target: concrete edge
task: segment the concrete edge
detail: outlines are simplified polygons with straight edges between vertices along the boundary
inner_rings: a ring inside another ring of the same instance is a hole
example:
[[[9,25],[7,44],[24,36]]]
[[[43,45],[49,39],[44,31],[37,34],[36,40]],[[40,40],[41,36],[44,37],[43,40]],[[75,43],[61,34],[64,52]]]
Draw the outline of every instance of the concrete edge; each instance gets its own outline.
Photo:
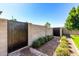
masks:
[[[78,55],[79,55],[79,50],[76,46],[72,38],[71,39],[71,40],[76,50]]]
[[[10,53],[8,53],[8,56],[10,56],[10,55],[20,51],[25,48],[28,48],[30,46],[27,46],[23,47],[14,51]]]
[[[48,55],[41,52],[33,48],[30,48],[30,52],[35,55],[38,56],[48,56]]]

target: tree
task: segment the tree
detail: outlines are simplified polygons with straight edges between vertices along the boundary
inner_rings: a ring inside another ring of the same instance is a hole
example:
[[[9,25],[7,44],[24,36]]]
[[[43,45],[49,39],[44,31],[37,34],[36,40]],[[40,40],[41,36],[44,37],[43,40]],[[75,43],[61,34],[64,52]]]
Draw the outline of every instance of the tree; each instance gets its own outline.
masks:
[[[15,21],[17,21],[17,19],[15,19],[12,15],[12,20]]]
[[[50,23],[48,22],[47,21],[45,25],[48,29],[50,27]]]
[[[66,28],[69,30],[75,30],[75,29],[79,30],[79,5],[77,8],[73,7],[70,11],[68,16],[66,20],[65,27]]]
[[[0,16],[2,13],[2,11],[0,11]]]

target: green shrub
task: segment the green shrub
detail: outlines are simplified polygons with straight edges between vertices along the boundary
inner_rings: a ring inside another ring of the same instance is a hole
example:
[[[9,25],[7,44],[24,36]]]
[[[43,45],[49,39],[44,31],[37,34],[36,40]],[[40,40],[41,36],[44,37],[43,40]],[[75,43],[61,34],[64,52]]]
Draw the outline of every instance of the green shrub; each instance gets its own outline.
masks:
[[[42,46],[45,42],[45,39],[42,37],[37,39],[40,41],[40,42]]]
[[[53,35],[48,36],[51,38],[49,39],[53,39]]]
[[[37,39],[37,40],[33,42],[32,47],[35,48],[39,48],[39,47],[47,42],[53,38],[53,36],[44,36],[46,37],[41,37]]]
[[[46,35],[45,37],[42,38],[46,41],[44,42],[48,42],[49,41]]]
[[[61,41],[55,52],[56,52],[56,55],[59,56],[69,56],[70,55],[69,46],[68,42],[65,36],[61,37],[60,41],[61,39]]]
[[[68,41],[66,37],[67,36],[62,36],[60,40],[62,41],[60,42],[67,43],[68,43]]]
[[[69,43],[68,42],[67,38],[66,40],[60,40],[63,42]]]
[[[49,40],[48,36],[46,36],[46,42],[50,41]]]
[[[48,40],[49,41],[53,39],[53,36],[52,35],[48,35],[46,36]]]
[[[68,46],[68,41],[62,40],[64,41],[59,42],[62,43],[67,44]]]
[[[70,52],[68,48],[64,48],[58,47],[56,50],[56,55],[59,56],[69,56],[70,54]]]
[[[62,36],[61,39],[62,41],[67,39],[66,36]]]
[[[33,48],[37,48],[41,46],[41,44],[39,40],[37,40],[33,42],[32,46]]]

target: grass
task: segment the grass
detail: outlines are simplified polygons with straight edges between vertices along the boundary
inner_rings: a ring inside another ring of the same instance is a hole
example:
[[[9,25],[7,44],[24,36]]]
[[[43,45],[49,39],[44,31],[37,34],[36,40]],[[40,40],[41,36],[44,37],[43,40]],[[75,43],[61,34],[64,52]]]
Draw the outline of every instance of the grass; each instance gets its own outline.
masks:
[[[73,40],[78,49],[79,49],[79,35],[71,35],[71,37]]]

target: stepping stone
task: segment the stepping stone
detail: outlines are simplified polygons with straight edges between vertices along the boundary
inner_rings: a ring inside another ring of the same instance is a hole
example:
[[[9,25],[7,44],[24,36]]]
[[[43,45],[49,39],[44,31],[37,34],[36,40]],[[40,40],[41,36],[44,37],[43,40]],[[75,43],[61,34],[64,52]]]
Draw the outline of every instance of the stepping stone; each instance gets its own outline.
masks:
[[[71,44],[70,46],[69,44],[69,48],[72,48]]]
[[[68,50],[72,53],[74,53],[74,51],[72,49]]]
[[[70,46],[69,44],[69,48],[73,48]]]

